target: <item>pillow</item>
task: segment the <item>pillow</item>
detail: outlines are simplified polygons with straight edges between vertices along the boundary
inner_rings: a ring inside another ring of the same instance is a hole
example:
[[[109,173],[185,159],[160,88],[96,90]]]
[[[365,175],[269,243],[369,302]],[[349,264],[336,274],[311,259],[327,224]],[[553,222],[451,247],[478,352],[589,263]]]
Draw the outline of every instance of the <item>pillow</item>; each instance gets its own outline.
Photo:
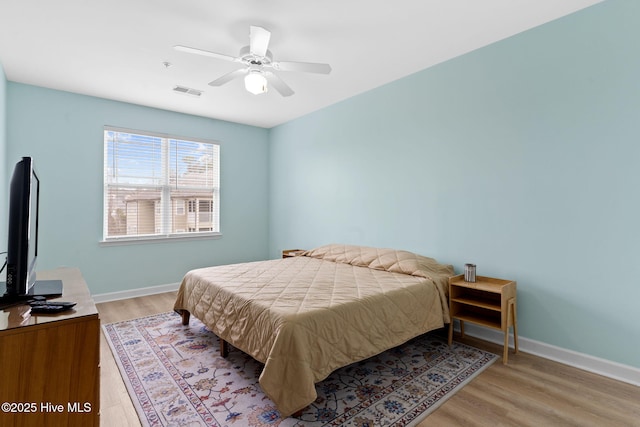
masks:
[[[431,278],[435,275],[442,275],[453,276],[453,266],[438,263],[435,259],[419,255],[411,252],[399,250],[392,250],[385,253],[381,253],[379,257],[370,264],[369,268],[377,269],[427,278]]]
[[[452,276],[454,272],[452,266],[438,263],[435,259],[419,255],[408,251],[339,244],[330,244],[307,251],[302,255],[335,262],[405,274],[428,278],[434,275],[443,275]]]
[[[358,246],[339,244],[330,244],[307,251],[302,255],[335,262],[367,267],[377,256],[374,248],[370,248]]]

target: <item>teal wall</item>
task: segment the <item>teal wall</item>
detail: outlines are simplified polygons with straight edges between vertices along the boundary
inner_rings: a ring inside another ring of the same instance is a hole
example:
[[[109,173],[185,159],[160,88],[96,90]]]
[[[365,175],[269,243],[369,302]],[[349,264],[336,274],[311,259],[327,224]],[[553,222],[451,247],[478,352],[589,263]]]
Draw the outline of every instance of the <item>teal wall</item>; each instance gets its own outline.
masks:
[[[41,181],[40,239],[38,270],[64,266],[79,266],[93,294],[112,292],[179,282],[187,270],[197,267],[267,258],[268,247],[268,131],[263,129],[32,86],[11,82],[7,86],[8,111],[7,160],[12,166],[23,156],[33,156]],[[182,136],[217,140],[221,142],[221,230],[223,234],[221,239],[117,246],[101,246],[103,209],[103,125],[167,133]]]
[[[8,227],[6,227],[8,215],[7,166],[6,158],[7,146],[6,136],[7,132],[6,118],[7,112],[7,81],[5,76],[3,67],[0,61],[0,252],[6,251]],[[0,254],[0,264],[3,264],[6,257]],[[5,270],[0,276],[0,281],[4,281],[5,275]]]
[[[637,46],[640,39],[640,1],[610,0],[431,68],[270,130],[270,255],[275,258],[282,248],[309,247],[336,242],[409,249],[454,265],[459,273],[465,262],[476,262],[478,274],[518,280],[519,332],[524,337],[640,368],[640,309],[640,57]]]

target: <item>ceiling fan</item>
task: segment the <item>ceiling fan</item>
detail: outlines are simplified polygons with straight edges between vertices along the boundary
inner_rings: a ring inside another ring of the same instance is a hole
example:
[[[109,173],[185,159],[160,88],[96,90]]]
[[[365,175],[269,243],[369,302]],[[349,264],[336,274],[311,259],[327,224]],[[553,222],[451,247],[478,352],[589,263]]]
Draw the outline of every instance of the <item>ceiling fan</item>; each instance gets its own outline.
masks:
[[[244,64],[243,68],[237,69],[210,82],[209,86],[220,86],[236,78],[244,76],[245,86],[248,91],[254,94],[259,94],[267,92],[268,88],[267,84],[271,85],[284,97],[295,94],[293,90],[277,75],[272,71],[295,71],[320,74],[328,74],[332,71],[330,65],[319,63],[282,61],[274,61],[272,53],[268,49],[271,32],[262,27],[250,26],[249,45],[244,47],[240,51],[239,56],[235,57],[191,47],[178,45],[174,46],[176,50]]]

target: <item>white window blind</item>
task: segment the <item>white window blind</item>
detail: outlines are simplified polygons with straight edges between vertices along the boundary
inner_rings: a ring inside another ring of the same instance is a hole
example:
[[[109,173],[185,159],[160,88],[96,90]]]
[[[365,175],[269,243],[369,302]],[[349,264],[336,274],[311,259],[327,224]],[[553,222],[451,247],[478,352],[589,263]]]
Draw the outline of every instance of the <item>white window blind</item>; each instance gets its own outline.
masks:
[[[159,134],[104,127],[104,241],[219,234],[219,144],[209,141],[180,138]]]

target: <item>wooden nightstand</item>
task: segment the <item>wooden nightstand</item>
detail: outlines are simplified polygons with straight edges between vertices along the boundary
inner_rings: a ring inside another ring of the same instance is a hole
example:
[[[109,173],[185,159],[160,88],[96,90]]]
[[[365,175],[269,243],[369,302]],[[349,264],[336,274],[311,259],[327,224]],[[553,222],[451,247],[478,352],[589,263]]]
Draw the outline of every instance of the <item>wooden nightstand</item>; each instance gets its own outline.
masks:
[[[288,249],[282,251],[282,258],[285,258],[299,256],[306,251],[302,249]]]
[[[516,281],[505,280],[477,275],[476,282],[465,282],[463,274],[449,278],[449,299],[451,319],[448,341],[451,346],[453,335],[453,320],[457,318],[460,322],[461,335],[464,336],[464,322],[470,322],[495,329],[502,330],[504,334],[504,344],[503,363],[506,364],[508,360],[509,340],[509,326],[513,327],[515,353],[518,353],[516,303]]]

